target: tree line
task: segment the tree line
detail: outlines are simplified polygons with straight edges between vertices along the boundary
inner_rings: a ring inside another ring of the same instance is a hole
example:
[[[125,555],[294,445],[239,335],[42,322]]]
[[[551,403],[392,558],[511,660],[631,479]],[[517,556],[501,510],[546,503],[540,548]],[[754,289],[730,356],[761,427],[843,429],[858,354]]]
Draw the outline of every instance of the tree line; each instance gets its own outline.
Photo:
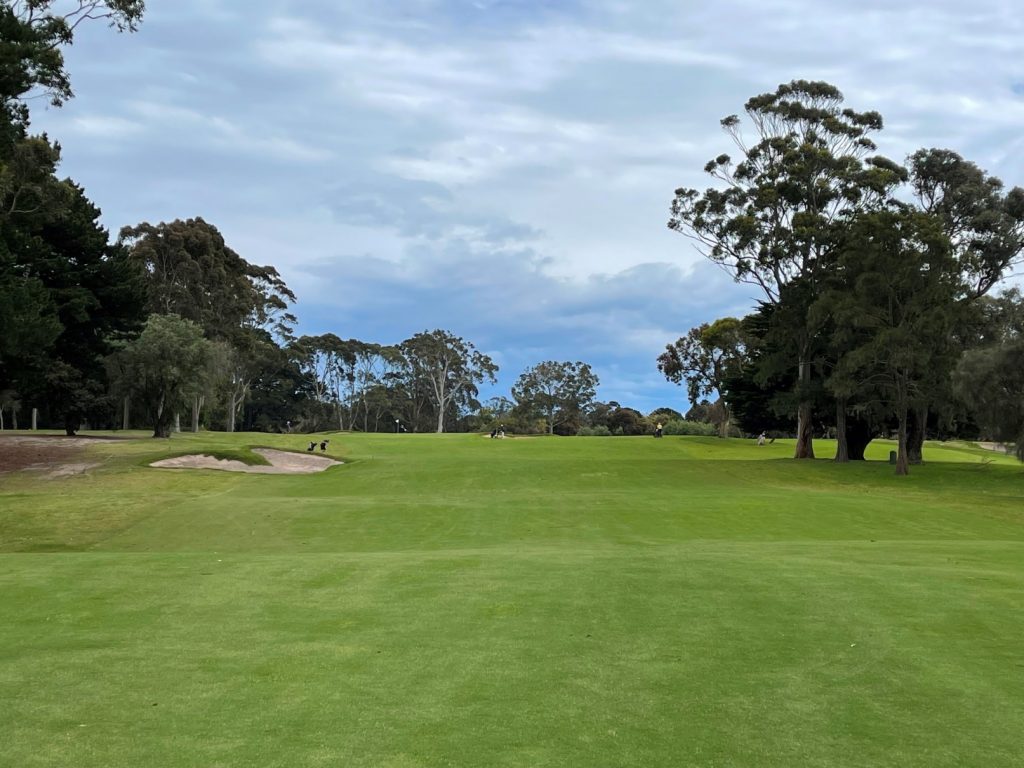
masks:
[[[894,431],[898,439],[897,474],[922,460],[925,434],[983,436],[1016,442],[1024,460],[1024,342],[1021,294],[1013,289],[991,295],[1024,254],[1024,188],[1005,189],[1003,182],[949,149],[921,149],[901,164],[879,155],[872,136],[883,128],[882,115],[845,108],[841,91],[825,82],[793,81],[745,103],[749,137],[738,115],[720,121],[739,154],[721,154],[704,167],[719,184],[705,190],[677,189],[668,226],[690,238],[706,257],[740,281],[757,286],[763,297],[754,313],[742,319],[726,318],[698,327],[666,348],[657,365],[670,380],[687,385],[691,399],[719,394],[724,430],[733,419],[748,433],[772,430],[796,435],[795,458],[814,458],[814,436],[832,432],[837,438],[836,462],[861,459],[871,438]]]
[[[579,425],[579,414],[592,399],[597,380],[585,363],[544,362],[520,376],[513,404],[501,397],[492,409],[478,403],[479,384],[495,381],[496,364],[471,343],[446,330],[422,331],[394,346],[324,334],[295,337],[294,295],[275,268],[252,264],[230,248],[216,227],[200,218],[123,227],[114,243],[99,222],[100,210],[73,180],[57,176],[62,149],[46,135],[32,133],[28,103],[41,97],[57,108],[73,95],[62,52],[82,22],[102,19],[121,32],[136,30],[145,9],[143,0],[5,1],[0,2],[0,428],[25,426],[31,410],[33,426],[62,427],[70,435],[82,428],[150,426],[157,437],[176,429],[273,430],[348,429],[426,431],[479,427],[487,419],[516,421],[523,429],[555,431]]]
[[[480,403],[480,385],[494,382],[498,365],[470,342],[445,329],[423,330],[394,345],[324,334],[295,336],[294,295],[275,268],[248,263],[202,218],[123,227],[114,241],[99,223],[100,211],[75,181],[57,175],[62,148],[46,135],[32,133],[28,103],[41,97],[57,108],[73,95],[62,54],[80,24],[97,18],[130,33],[141,22],[142,0],[0,1],[0,427],[24,425],[30,408],[41,426],[62,426],[70,435],[83,427],[150,427],[160,437],[176,429],[431,431],[482,429],[501,423],[518,432],[561,434],[641,434],[657,423],[684,424],[681,415],[667,408],[646,416],[620,404],[596,402],[597,375],[582,361],[542,361],[522,373],[509,394]],[[1024,189],[1011,188],[950,150],[922,149],[900,164],[878,155],[872,136],[883,128],[881,115],[846,108],[840,91],[828,83],[797,81],[746,102],[748,137],[737,115],[721,121],[739,154],[718,156],[705,166],[717,187],[676,190],[669,227],[690,237],[708,258],[764,295],[753,314],[700,326],[667,348],[657,363],[668,379],[685,384],[693,407],[686,417],[715,421],[721,434],[794,433],[797,458],[814,457],[814,435],[835,433],[838,461],[861,459],[872,437],[895,431],[899,441],[899,472],[921,459],[924,435],[960,434],[1023,442],[1021,296],[1015,291],[992,294],[1024,250]]]

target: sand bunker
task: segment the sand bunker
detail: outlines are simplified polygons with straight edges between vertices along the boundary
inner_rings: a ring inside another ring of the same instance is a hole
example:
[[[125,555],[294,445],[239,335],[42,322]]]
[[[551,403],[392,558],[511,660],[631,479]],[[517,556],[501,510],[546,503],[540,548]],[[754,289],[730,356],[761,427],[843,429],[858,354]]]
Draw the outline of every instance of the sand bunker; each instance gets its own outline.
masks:
[[[229,471],[264,474],[303,474],[319,472],[343,463],[327,457],[310,454],[304,454],[268,449],[253,449],[254,453],[261,455],[269,461],[270,465],[249,465],[237,460],[220,459],[206,455],[193,455],[171,458],[154,462],[149,466],[163,468],[210,469]]]

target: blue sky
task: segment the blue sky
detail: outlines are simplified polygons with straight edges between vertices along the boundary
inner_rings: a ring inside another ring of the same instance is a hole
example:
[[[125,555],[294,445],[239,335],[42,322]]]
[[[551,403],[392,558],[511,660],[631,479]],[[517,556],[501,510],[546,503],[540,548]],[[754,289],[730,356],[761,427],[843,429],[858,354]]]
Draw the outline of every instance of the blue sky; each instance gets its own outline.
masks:
[[[119,36],[97,24],[83,29],[67,57],[77,98],[58,110],[36,103],[33,123],[63,144],[64,172],[84,185],[114,235],[124,225],[201,216],[221,229],[230,245],[250,262],[275,265],[298,296],[299,331],[395,343],[421,330],[442,327],[463,336],[499,362],[500,384],[485,394],[505,394],[521,371],[544,359],[590,362],[602,381],[598,396],[648,411],[663,405],[685,408],[685,392],[661,379],[653,362],[664,346],[698,323],[746,312],[759,297],[750,286],[737,285],[664,226],[675,187],[708,185],[701,169],[708,159],[731,148],[717,121],[741,110],[746,99],[795,78],[824,79],[842,88],[850,107],[881,111],[887,127],[877,138],[882,153],[899,160],[920,147],[952,148],[1013,185],[1024,184],[1024,20],[1015,0],[860,0],[856,3],[815,0],[382,0],[373,3],[318,0],[150,0],[145,22],[135,35]]]

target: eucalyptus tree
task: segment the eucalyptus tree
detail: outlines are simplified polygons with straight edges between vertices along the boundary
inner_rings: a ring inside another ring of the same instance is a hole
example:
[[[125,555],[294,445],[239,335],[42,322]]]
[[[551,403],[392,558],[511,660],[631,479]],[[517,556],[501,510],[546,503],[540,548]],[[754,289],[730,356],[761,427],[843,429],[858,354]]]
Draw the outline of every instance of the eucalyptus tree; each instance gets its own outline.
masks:
[[[174,315],[150,315],[139,337],[126,344],[116,354],[119,359],[116,367],[126,379],[120,385],[131,392],[135,398],[147,408],[154,430],[153,437],[169,437],[173,415],[193,394],[190,390],[200,378],[203,370],[208,366],[212,352],[211,345],[197,324]]]
[[[233,428],[235,415],[243,403],[250,384],[259,371],[255,366],[269,359],[268,345],[276,346],[276,339],[289,340],[295,318],[288,308],[297,299],[274,267],[251,264],[229,247],[216,227],[197,217],[153,225],[145,222],[134,227],[125,227],[120,231],[119,244],[128,249],[130,260],[142,271],[148,312],[159,314],[176,314],[199,324],[208,339],[231,346],[232,352],[219,355],[225,386],[227,426]]]
[[[731,115],[720,122],[740,152],[738,161],[723,153],[705,165],[705,169],[721,186],[700,191],[684,188],[676,190],[668,226],[692,239],[705,256],[731,273],[736,280],[759,286],[769,304],[789,303],[802,307],[791,330],[794,340],[797,375],[798,427],[795,458],[813,458],[811,382],[816,339],[806,326],[806,311],[833,256],[839,222],[886,199],[895,186],[906,178],[906,171],[888,159],[871,155],[877,149],[870,136],[883,128],[882,116],[875,111],[859,112],[843,107],[843,95],[833,84],[801,80],[778,86],[778,90],[749,99],[744,110],[755,134],[750,142],[743,136],[740,117]]]
[[[486,355],[478,351],[472,343],[445,330],[437,329],[433,331],[423,331],[402,342],[399,347],[413,386],[422,386],[431,404],[435,409],[437,433],[444,432],[446,414],[452,409],[467,405],[477,396],[479,384],[485,381],[495,383],[498,366]]]
[[[580,422],[585,411],[594,400],[599,380],[588,364],[581,362],[567,362],[543,361],[521,374],[512,389],[512,394],[520,409],[543,414],[547,424],[549,434],[554,434],[558,425],[568,422]]]
[[[961,290],[957,299],[964,304],[972,304],[988,294],[1015,264],[1019,264],[1024,254],[1024,190],[1019,186],[1006,190],[1003,182],[951,150],[934,148],[916,151],[908,160],[911,187],[919,209],[936,217],[950,242],[952,255],[961,273]],[[923,444],[930,406],[952,397],[949,380],[936,378],[932,382],[935,396],[912,410],[908,451],[911,463],[919,463],[923,457]]]
[[[345,429],[345,393],[347,388],[353,385],[355,378],[352,372],[356,359],[354,341],[344,341],[334,333],[328,333],[316,336],[302,336],[289,346],[295,355],[302,376],[316,402],[330,409],[339,430]],[[319,425],[315,423],[311,426],[315,431]]]
[[[738,370],[744,359],[745,349],[741,320],[727,316],[710,324],[704,323],[694,328],[674,343],[666,346],[666,350],[658,358],[658,368],[670,382],[681,385],[685,382],[689,401],[693,404],[716,393],[722,400],[723,417],[719,425],[721,437],[728,437],[731,418],[731,411],[723,390],[726,376]]]

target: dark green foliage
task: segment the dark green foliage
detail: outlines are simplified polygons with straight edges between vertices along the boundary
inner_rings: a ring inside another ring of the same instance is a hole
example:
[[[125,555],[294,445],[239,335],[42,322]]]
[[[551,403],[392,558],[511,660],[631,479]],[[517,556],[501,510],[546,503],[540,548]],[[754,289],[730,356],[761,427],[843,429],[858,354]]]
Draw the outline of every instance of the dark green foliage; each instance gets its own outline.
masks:
[[[580,362],[566,362],[544,361],[522,373],[512,389],[512,395],[517,404],[517,410],[526,417],[541,416],[546,420],[549,434],[576,434],[581,425],[583,413],[593,401],[599,381],[588,364]]]
[[[209,363],[212,350],[210,342],[204,338],[202,330],[197,324],[174,315],[151,315],[139,337],[126,345],[116,354],[119,359],[118,369],[124,374],[123,389],[128,392],[148,409],[154,429],[153,437],[169,437],[173,414],[176,409],[184,408],[201,373]]]
[[[869,135],[881,129],[883,121],[876,111],[860,113],[842,107],[843,97],[838,88],[823,82],[793,81],[770,93],[751,98],[744,107],[757,139],[748,144],[740,134],[741,121],[736,115],[725,118],[721,124],[743,154],[737,163],[724,153],[706,165],[705,170],[724,185],[720,188],[676,190],[668,226],[694,239],[707,257],[733,274],[736,280],[760,286],[769,304],[787,304],[787,314],[776,317],[776,323],[790,319],[787,332],[794,346],[798,424],[797,458],[813,458],[812,433],[814,410],[810,396],[818,339],[807,329],[806,314],[832,259],[836,242],[836,223],[887,198],[891,190],[906,178],[906,171],[885,158],[868,157],[876,148]]]
[[[741,321],[727,316],[709,324],[705,323],[690,330],[688,334],[667,347],[658,359],[658,368],[667,379],[677,384],[685,383],[690,402],[695,403],[707,396],[721,393],[725,378],[742,364],[745,349]],[[731,415],[727,400],[722,398],[719,407],[720,413],[716,422],[720,424],[721,437],[728,437]]]
[[[0,389],[15,389],[23,399],[42,409],[45,421],[61,424],[73,434],[85,418],[95,418],[106,405],[103,359],[114,339],[133,330],[141,320],[137,284],[121,250],[109,246],[107,232],[98,224],[99,212],[76,184],[55,177],[61,149],[45,136],[30,136],[27,100],[42,93],[56,106],[73,95],[61,48],[72,43],[76,27],[86,20],[105,19],[120,30],[133,30],[145,9],[141,0],[82,0],[60,4],[49,0],[0,3]]]
[[[474,400],[478,392],[477,385],[486,380],[493,383],[498,369],[489,356],[478,351],[472,343],[447,331],[437,329],[416,334],[398,345],[402,355],[406,383],[412,396],[410,400],[428,404],[434,409],[436,432],[444,432],[446,419],[457,418],[461,410],[473,410],[480,405]]]
[[[931,401],[934,381],[948,380],[956,354],[950,339],[956,321],[957,297],[962,287],[960,271],[936,217],[903,208],[896,208],[861,215],[850,221],[829,287],[812,307],[811,316],[828,315],[834,322],[834,335],[842,335],[844,351],[836,363],[827,385],[839,395],[866,387],[875,392],[899,423],[900,440],[897,474],[906,474],[908,465],[906,440],[908,412]]]
[[[216,227],[198,218],[153,225],[146,223],[121,229],[120,242],[128,248],[131,258],[146,275],[147,310],[152,314],[176,314],[199,324],[210,339],[232,341],[246,327],[267,327],[287,338],[295,318],[288,311],[288,306],[296,300],[274,267],[250,264],[229,247]]]
[[[1016,444],[1017,457],[1024,462],[1024,339],[1018,339],[1002,345],[968,352],[960,362],[956,379],[958,390],[990,437],[996,440]]]
[[[950,150],[921,149],[909,158],[911,186],[921,210],[936,216],[949,239],[963,279],[962,298],[975,299],[985,295],[1001,280],[1008,267],[1019,260],[1024,249],[1024,189],[1016,187],[1004,193],[1002,181],[987,174],[976,165]]]
[[[137,276],[122,249],[108,244],[107,232],[98,223],[100,212],[85,196],[83,190],[69,181],[57,182],[46,184],[45,203],[32,212],[17,212],[0,222],[6,266],[0,292],[26,295],[32,300],[12,317],[12,327],[28,321],[30,330],[2,334],[4,375],[16,384],[23,396],[45,406],[51,421],[62,424],[69,433],[74,433],[93,410],[105,392],[104,358],[112,351],[112,342],[136,330],[142,320],[142,305]],[[25,348],[25,336],[41,345]]]

